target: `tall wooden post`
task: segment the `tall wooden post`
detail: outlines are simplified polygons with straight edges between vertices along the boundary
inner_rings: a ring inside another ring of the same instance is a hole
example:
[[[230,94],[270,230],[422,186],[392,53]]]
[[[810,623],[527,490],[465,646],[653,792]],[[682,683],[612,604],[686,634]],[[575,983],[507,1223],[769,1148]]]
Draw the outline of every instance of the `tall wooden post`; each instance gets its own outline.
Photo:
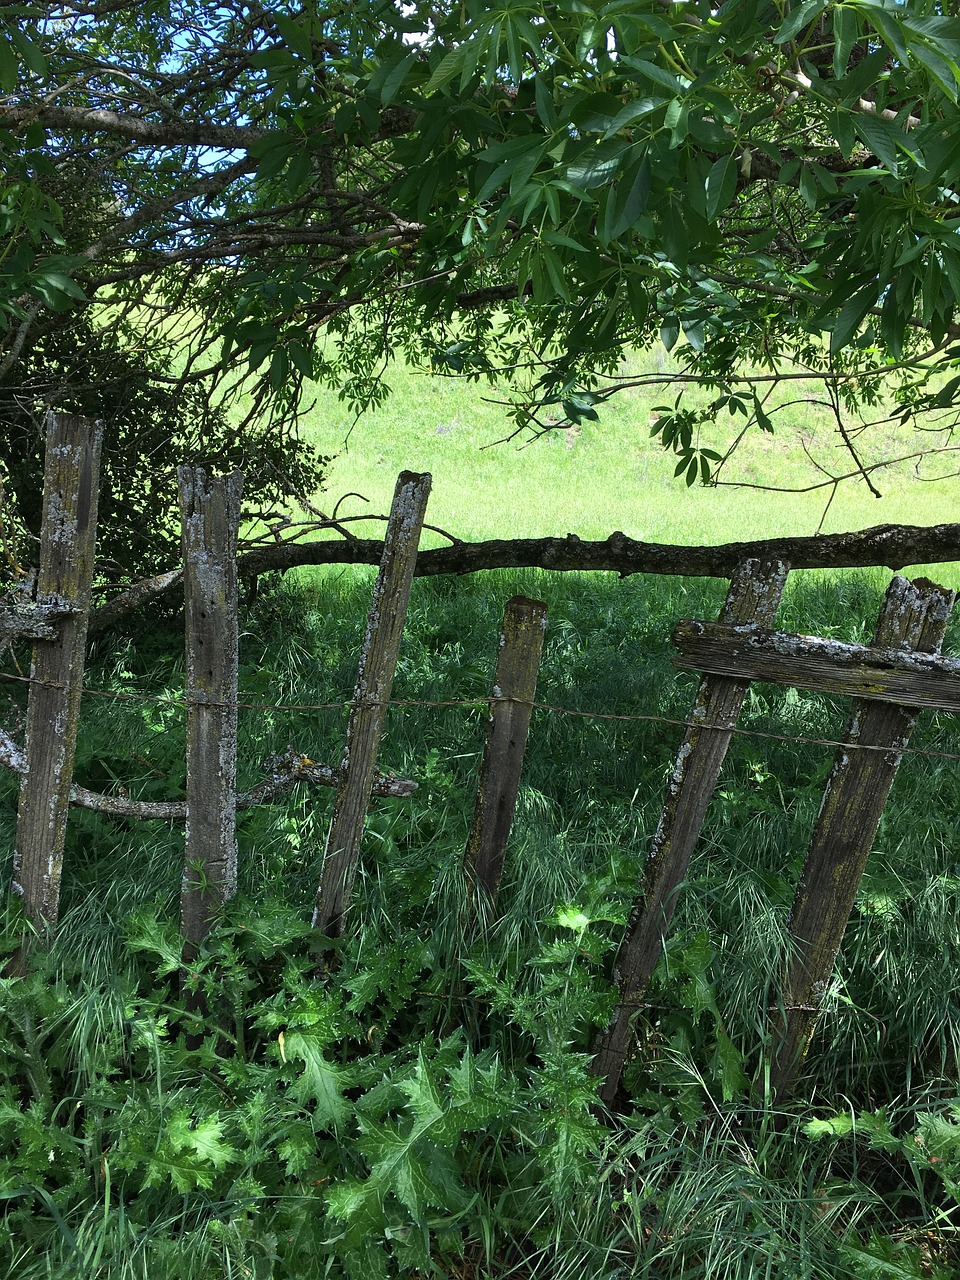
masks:
[[[846,746],[838,748],[788,922],[793,948],[781,994],[782,1004],[771,1013],[773,1049],[770,1083],[772,1096],[782,1099],[790,1093],[803,1060],[834,965],[885,804],[918,714],[917,709],[880,701],[854,699],[845,735]],[[872,643],[879,648],[938,653],[956,595],[929,581],[895,577],[890,584]],[[856,749],[880,747],[887,750]]]
[[[242,476],[239,472],[225,478],[209,478],[201,468],[180,467],[179,473],[185,591],[187,816],[184,872],[181,896],[181,930],[185,939],[185,960],[192,958],[223,904],[236,893],[237,857],[235,834],[236,796],[238,645],[238,608],[236,562]]]
[[[465,851],[465,861],[472,867],[476,883],[486,892],[492,904],[498,895],[506,846],[514,817],[547,620],[547,605],[520,596],[509,599],[505,608],[487,737],[480,773],[474,820]]]
[[[364,822],[376,770],[377,754],[386,718],[431,482],[431,475],[402,472],[398,478],[384,541],[384,550],[376,583],[360,660],[341,771],[342,780],[337,793],[326,846],[324,865],[312,924],[331,936],[341,935],[357,866]]]
[[[34,647],[26,730],[25,773],[21,781],[12,889],[23,897],[25,912],[42,931],[53,927],[58,916],[66,825],[81,698],[91,590],[94,569],[102,425],[73,415],[51,413],[47,415],[43,511],[37,593],[39,605],[50,605],[61,617],[53,640],[39,640]],[[24,955],[11,968],[23,967]]]
[[[592,1072],[605,1078],[600,1095],[607,1103],[614,1100],[633,1035],[631,1025],[663,949],[680,890],[736,723],[749,687],[749,681],[710,675],[701,678],[682,746],[678,752],[663,812],[649,852],[644,874],[645,892],[634,904],[613,971],[620,990],[620,1001],[609,1024],[595,1040]],[[737,568],[720,615],[721,623],[770,625],[776,613],[789,570],[782,562],[745,561]]]

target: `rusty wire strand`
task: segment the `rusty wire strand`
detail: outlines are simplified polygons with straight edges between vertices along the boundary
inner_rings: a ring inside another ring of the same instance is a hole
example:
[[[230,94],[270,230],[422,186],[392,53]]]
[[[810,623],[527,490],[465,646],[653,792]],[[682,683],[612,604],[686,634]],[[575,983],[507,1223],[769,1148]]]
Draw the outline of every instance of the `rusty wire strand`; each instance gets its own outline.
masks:
[[[917,747],[893,747],[888,744],[864,744],[823,737],[782,734],[738,726],[712,725],[703,720],[682,719],[650,714],[601,712],[568,708],[554,704],[511,697],[490,695],[471,699],[426,700],[416,699],[359,699],[360,706],[486,709],[500,703],[515,703],[536,710],[570,717],[603,721],[656,723],[697,731],[709,730],[758,739],[877,752],[891,752],[950,760],[960,760],[960,753]],[[201,699],[92,689],[84,685],[83,695],[121,701],[155,703],[185,708],[191,705],[213,708],[235,708],[239,710],[305,712],[349,709],[357,700],[347,699],[315,704],[271,703],[240,701],[228,703]],[[63,689],[67,686],[56,682],[42,681],[26,676],[0,673],[0,680]]]

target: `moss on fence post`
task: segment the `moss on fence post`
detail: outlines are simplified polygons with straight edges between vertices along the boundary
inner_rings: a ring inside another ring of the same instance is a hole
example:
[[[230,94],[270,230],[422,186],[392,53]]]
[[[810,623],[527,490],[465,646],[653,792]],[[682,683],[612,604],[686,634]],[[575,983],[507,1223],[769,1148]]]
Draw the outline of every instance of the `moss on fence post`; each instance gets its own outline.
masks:
[[[600,1096],[609,1104],[616,1096],[623,1067],[633,1041],[632,1019],[643,1004],[645,992],[660,956],[698,836],[749,685],[749,680],[710,675],[702,676],[689,718],[691,724],[677,755],[662,815],[649,850],[644,877],[644,895],[635,901],[613,971],[621,997],[608,1026],[597,1036],[592,1072],[604,1078]],[[766,627],[774,620],[789,570],[780,560],[763,563],[751,559],[738,566],[720,615],[721,623],[732,625],[755,623]]]
[[[826,789],[790,915],[789,928],[793,946],[778,1005],[771,1012],[772,1059],[769,1082],[771,1095],[781,1100],[791,1093],[814,1027],[888,795],[918,715],[917,709],[880,701],[854,700],[845,734],[845,746],[839,748]],[[939,651],[955,598],[954,593],[925,579],[893,578],[880,614],[873,643],[876,647],[931,653]]]
[[[357,866],[364,821],[376,773],[377,756],[390,698],[432,476],[403,472],[398,478],[386,532],[380,570],[375,585],[359,666],[341,770],[342,781],[337,793],[326,846],[324,865],[312,925],[333,937],[341,934]]]
[[[189,961],[224,903],[236,893],[237,859],[235,832],[236,800],[238,653],[238,607],[236,561],[242,477],[238,472],[226,478],[209,478],[201,468],[180,467],[179,473],[184,567],[187,724],[187,804],[184,872],[181,896],[181,930],[185,938],[185,959]]]
[[[38,639],[34,647],[26,731],[25,772],[21,781],[13,875],[13,890],[22,896],[25,912],[42,934],[57,922],[66,827],[81,698],[91,589],[94,571],[102,425],[77,416],[53,413],[47,416],[46,458],[37,602],[60,615],[54,639]],[[25,952],[14,958],[12,970],[23,969]]]

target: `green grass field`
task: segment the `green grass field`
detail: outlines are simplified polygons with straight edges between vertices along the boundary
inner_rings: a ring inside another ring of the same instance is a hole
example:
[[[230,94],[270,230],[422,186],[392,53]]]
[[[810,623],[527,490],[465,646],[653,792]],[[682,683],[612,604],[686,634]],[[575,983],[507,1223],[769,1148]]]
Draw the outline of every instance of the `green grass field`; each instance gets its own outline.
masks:
[[[825,514],[832,487],[805,493],[783,493],[747,488],[697,486],[690,490],[673,476],[676,461],[650,434],[655,404],[672,404],[679,387],[624,391],[601,407],[601,421],[546,435],[532,443],[524,439],[502,442],[510,426],[504,405],[490,402],[498,394],[484,384],[439,379],[398,366],[387,374],[393,393],[385,406],[357,421],[332,392],[322,392],[306,421],[306,435],[332,457],[325,497],[328,502],[353,491],[369,500],[347,499],[340,513],[387,511],[396,475],[401,469],[430,471],[434,477],[429,520],[463,538],[560,535],[571,532],[593,539],[617,530],[643,540],[691,544],[852,530],[883,523],[934,524],[958,519],[960,478],[951,475],[951,455],[917,469],[912,462],[873,475],[883,496],[877,500],[859,478],[842,483]],[[777,416],[777,434],[752,431],[722,474],[725,480],[799,488],[824,479],[811,465],[801,442],[832,474],[844,474],[852,465],[825,409],[814,402],[823,389],[803,381],[782,394],[780,399],[801,401]],[[926,442],[920,433],[879,428],[856,439],[866,464],[915,452]],[[724,453],[744,421],[726,414],[704,444]],[[638,361],[627,370],[631,375],[672,371],[670,358],[662,354]],[[684,400],[696,406],[709,401],[706,394],[687,391]]]
[[[307,928],[321,869],[331,793],[302,791],[239,818],[241,894],[181,987],[177,927],[183,829],[71,812],[58,940],[26,980],[0,979],[0,1280],[427,1280],[950,1280],[960,1272],[960,769],[960,732],[951,716],[923,715],[911,745],[942,755],[904,757],[795,1099],[773,1107],[763,1091],[767,1012],[784,958],[786,920],[833,750],[801,740],[842,735],[844,701],[756,684],[740,724],[759,735],[735,737],[638,1031],[625,1108],[613,1116],[597,1106],[588,1050],[614,999],[609,972],[657,819],[696,679],[671,667],[669,631],[679,617],[715,617],[724,582],[634,576],[497,572],[414,583],[394,697],[417,704],[391,709],[380,764],[420,783],[411,799],[373,802],[347,937],[333,950]],[[619,419],[531,446],[477,451],[500,430],[501,415],[457,388],[404,375],[393,407],[356,425],[320,503],[356,488],[382,513],[401,467],[433,471],[432,520],[463,536],[623,531],[652,540],[715,541],[816,530],[821,507],[744,491],[685,490],[647,440],[647,403],[623,401]],[[241,701],[267,705],[240,715],[241,787],[259,779],[264,760],[288,747],[338,762],[373,573],[328,567],[268,586],[241,628]],[[174,627],[150,619],[94,643],[75,774],[82,785],[156,800],[183,794],[182,642]],[[556,707],[628,719],[535,712],[498,917],[476,925],[462,860],[474,799],[502,606],[516,591],[545,599],[550,615],[538,697]],[[869,637],[888,573],[792,574],[779,618],[783,629],[861,641]],[[950,519],[950,482],[911,488],[901,479],[881,501],[837,495],[826,528]],[[318,409],[311,428],[331,451],[350,424],[336,402]],[[13,850],[17,786],[0,774],[0,846]],[[766,457],[788,478],[797,459],[771,451]],[[960,621],[951,622],[944,652],[960,652]],[[16,945],[18,922],[11,908],[2,945]],[[197,1025],[195,991],[213,1012]]]

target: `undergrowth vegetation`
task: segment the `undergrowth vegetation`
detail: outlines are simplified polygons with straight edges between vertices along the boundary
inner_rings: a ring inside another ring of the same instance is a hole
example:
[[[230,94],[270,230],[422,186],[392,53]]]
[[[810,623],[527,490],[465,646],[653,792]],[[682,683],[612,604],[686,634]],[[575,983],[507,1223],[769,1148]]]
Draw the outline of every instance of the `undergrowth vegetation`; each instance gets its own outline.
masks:
[[[795,1101],[774,1108],[764,1094],[766,1014],[783,958],[786,918],[833,748],[790,739],[841,736],[844,702],[756,684],[730,751],[638,1034],[623,1110],[605,1114],[588,1068],[591,1037],[613,1007],[610,965],[636,888],[695,681],[670,667],[672,619],[716,616],[724,584],[669,579],[493,574],[415,582],[394,696],[402,704],[391,711],[380,764],[420,783],[411,799],[374,800],[346,937],[335,944],[309,930],[331,797],[312,791],[242,814],[239,824],[241,892],[184,978],[176,922],[184,840],[178,827],[71,812],[59,937],[27,978],[0,982],[0,1277],[135,1280],[428,1277],[548,1280],[950,1277],[960,1268],[960,1087],[959,773],[956,759],[906,755],[884,818]],[[241,786],[255,782],[264,760],[288,747],[337,764],[370,588],[369,574],[331,572],[266,591],[245,624],[241,664]],[[98,639],[90,668],[76,769],[78,783],[154,800],[183,794],[182,660],[174,631]],[[517,590],[548,600],[550,620],[538,696],[546,705],[624,719],[536,711],[498,913],[476,916],[463,866],[502,604]],[[869,636],[882,594],[882,575],[792,575],[780,617],[784,629],[861,640]],[[957,753],[960,735],[949,717],[922,716],[912,746]],[[12,848],[16,795],[12,776],[0,776],[0,841]],[[9,917],[3,945],[14,948],[20,922]],[[953,623],[944,650],[956,654],[960,633]]]

